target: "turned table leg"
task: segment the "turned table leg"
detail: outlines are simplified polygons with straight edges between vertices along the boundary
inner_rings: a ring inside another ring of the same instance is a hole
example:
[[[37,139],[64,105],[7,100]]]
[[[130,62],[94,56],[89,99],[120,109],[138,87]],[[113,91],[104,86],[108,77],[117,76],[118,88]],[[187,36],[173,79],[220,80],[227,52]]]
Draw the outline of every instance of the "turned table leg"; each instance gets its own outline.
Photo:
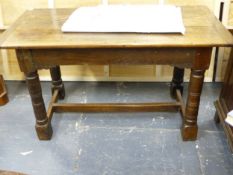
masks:
[[[39,140],[47,140],[51,139],[52,133],[52,129],[50,121],[49,121],[47,116],[43,98],[42,96],[42,92],[40,83],[39,79],[38,74],[37,72],[31,72],[26,75],[26,79],[29,92],[31,97],[32,105],[33,107],[36,120],[36,126],[35,126]]]
[[[55,66],[55,67],[50,68],[50,72],[52,80],[52,94],[56,88],[57,89],[59,90],[59,94],[58,95],[59,99],[64,99],[65,95],[65,92],[64,85],[61,78],[61,73],[60,68],[59,66]]]
[[[197,119],[199,106],[200,98],[201,93],[203,84],[204,76],[204,70],[192,70],[191,73],[190,81],[189,85],[188,96],[186,107],[185,115],[183,120],[183,124],[181,130],[182,136],[184,141],[189,140],[196,140],[197,136],[198,127],[197,124]]]
[[[172,98],[176,98],[176,90],[179,89],[182,95],[183,91],[183,85],[184,69],[182,68],[174,67],[173,74],[172,83],[171,81],[170,90],[170,94]]]

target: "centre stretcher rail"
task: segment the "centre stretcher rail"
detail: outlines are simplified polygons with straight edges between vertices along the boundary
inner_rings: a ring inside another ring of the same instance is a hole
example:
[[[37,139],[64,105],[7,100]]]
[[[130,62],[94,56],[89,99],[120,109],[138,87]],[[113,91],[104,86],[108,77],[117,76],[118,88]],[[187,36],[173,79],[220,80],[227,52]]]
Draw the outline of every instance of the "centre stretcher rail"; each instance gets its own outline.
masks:
[[[180,90],[176,90],[176,102],[165,102],[143,103],[56,103],[58,102],[59,90],[55,89],[49,105],[47,113],[47,117],[51,120],[54,112],[159,112],[174,111],[174,112],[179,110],[181,114],[182,119],[185,113],[185,108],[184,104]]]

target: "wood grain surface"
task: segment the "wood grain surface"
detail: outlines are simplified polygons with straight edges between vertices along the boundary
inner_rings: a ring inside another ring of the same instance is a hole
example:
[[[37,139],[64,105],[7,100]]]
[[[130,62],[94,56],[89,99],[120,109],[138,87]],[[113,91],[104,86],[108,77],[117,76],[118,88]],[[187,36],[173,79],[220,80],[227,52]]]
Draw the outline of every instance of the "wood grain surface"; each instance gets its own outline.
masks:
[[[88,48],[109,48],[135,47],[133,48],[141,47],[194,47],[233,46],[233,39],[231,35],[210,11],[207,7],[201,6],[182,6],[183,20],[185,25],[186,31],[185,35],[179,34],[147,34],[125,33],[120,34],[116,33],[61,33],[61,27],[62,25],[68,17],[75,9],[35,9],[30,11],[26,11],[11,27],[11,28],[0,37],[0,46],[3,48]],[[152,22],[157,23],[152,19],[148,19]]]

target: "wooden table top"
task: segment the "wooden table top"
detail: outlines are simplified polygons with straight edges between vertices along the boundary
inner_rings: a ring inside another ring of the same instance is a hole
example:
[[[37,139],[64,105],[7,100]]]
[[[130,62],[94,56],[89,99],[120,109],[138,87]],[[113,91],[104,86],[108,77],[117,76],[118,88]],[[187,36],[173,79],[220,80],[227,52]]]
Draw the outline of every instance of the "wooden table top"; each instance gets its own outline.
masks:
[[[186,30],[186,34],[148,34],[126,33],[61,33],[61,27],[70,14],[75,10],[73,9],[35,9],[30,11],[26,11],[0,38],[0,47],[3,48],[106,48],[139,47],[203,47],[226,46],[233,46],[233,38],[229,31],[222,25],[208,8],[204,6],[183,6],[182,9],[183,19]],[[153,24],[153,19],[149,19]]]

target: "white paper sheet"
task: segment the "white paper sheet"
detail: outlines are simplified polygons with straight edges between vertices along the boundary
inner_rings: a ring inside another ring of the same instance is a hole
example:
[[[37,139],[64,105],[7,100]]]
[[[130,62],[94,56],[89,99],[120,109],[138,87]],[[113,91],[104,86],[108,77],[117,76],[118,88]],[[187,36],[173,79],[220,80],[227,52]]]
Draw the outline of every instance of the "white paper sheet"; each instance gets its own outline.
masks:
[[[176,6],[168,5],[99,5],[101,6],[89,7],[83,7],[79,8],[74,11],[63,25],[61,29],[64,32],[125,32],[148,33],[185,33],[185,29],[182,18],[181,8]]]

